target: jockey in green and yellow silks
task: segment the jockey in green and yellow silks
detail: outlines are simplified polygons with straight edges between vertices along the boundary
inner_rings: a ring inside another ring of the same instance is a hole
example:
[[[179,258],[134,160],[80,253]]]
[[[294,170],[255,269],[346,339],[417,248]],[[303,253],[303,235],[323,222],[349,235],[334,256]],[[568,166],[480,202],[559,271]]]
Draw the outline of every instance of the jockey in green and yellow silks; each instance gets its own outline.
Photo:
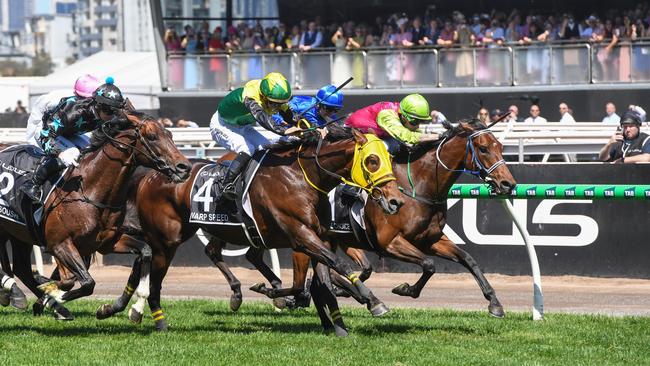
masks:
[[[231,164],[230,168],[222,184],[222,194],[227,198],[234,198],[234,183],[237,176],[241,173],[255,151],[278,140],[283,136],[291,134],[301,130],[288,123],[276,123],[272,116],[277,113],[281,116],[284,121],[292,121],[293,114],[287,103],[292,95],[290,84],[281,73],[270,73],[260,80],[251,80],[241,87],[232,91],[220,102],[216,112],[211,118],[210,129],[213,140],[227,149],[239,154]],[[277,138],[266,136],[253,128],[256,123],[264,128],[277,134]]]

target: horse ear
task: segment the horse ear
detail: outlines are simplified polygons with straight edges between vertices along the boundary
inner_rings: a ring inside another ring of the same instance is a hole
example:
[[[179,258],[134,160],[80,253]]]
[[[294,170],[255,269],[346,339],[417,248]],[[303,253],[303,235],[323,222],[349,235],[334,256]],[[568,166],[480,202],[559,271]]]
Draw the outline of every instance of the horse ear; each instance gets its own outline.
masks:
[[[450,130],[458,130],[460,126],[460,124],[459,122],[455,123],[453,123],[447,120],[443,121],[442,120],[442,124],[445,129]]]
[[[362,133],[358,130],[354,128],[352,130],[353,136],[356,142],[362,145],[366,143],[367,142],[367,138],[365,137],[363,133]]]

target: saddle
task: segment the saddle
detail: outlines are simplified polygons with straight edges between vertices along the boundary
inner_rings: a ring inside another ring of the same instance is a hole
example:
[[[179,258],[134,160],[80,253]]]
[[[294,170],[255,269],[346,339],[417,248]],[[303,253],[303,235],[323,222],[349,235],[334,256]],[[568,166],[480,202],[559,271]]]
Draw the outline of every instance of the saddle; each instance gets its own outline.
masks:
[[[0,218],[28,227],[33,237],[42,245],[41,225],[43,214],[43,205],[53,190],[61,181],[65,170],[53,175],[43,184],[41,200],[38,204],[34,204],[30,198],[23,194],[20,188],[31,176],[46,155],[39,147],[28,145],[16,145],[0,151]]]
[[[216,200],[222,193],[218,191],[222,186],[221,182],[225,177],[231,161],[224,161],[217,163],[205,165],[197,174],[192,185],[189,223],[194,223],[210,225],[229,226],[233,231],[232,235],[241,236],[242,241],[256,247],[266,247],[254,220],[252,210],[248,196],[249,187],[266,154],[266,151],[258,151],[252,157],[240,176],[234,182],[236,190],[236,199],[232,201],[224,199]]]

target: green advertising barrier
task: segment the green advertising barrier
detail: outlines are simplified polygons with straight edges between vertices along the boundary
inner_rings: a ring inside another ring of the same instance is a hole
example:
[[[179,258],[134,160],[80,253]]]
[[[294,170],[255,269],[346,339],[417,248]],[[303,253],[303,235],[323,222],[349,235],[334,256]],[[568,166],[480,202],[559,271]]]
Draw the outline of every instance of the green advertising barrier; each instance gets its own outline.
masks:
[[[517,184],[511,195],[505,196],[496,195],[491,191],[489,187],[483,184],[454,184],[449,191],[448,198],[493,198],[502,199],[508,197],[518,199],[610,199],[633,200],[650,200],[650,185],[605,185],[571,184]]]

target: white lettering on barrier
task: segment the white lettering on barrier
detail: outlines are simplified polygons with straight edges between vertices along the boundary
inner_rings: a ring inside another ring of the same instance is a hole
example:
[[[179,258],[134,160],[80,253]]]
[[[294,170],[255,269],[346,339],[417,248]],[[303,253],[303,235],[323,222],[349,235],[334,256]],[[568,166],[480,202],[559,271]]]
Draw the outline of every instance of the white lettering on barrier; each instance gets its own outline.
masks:
[[[586,246],[591,244],[597,239],[599,232],[598,223],[591,217],[584,215],[551,214],[552,208],[561,204],[591,204],[592,200],[543,200],[534,210],[531,224],[577,225],[580,229],[580,233],[576,236],[548,235],[530,235],[531,243],[538,246]],[[478,216],[476,199],[463,199],[462,228],[468,240],[479,245],[524,245],[524,240],[513,222],[511,234],[484,234],[479,231],[477,225]],[[528,200],[513,200],[514,213],[521,222],[527,222]],[[443,230],[444,234],[456,244],[466,244],[454,231],[449,224]],[[457,203],[460,199],[448,199],[448,209]]]

